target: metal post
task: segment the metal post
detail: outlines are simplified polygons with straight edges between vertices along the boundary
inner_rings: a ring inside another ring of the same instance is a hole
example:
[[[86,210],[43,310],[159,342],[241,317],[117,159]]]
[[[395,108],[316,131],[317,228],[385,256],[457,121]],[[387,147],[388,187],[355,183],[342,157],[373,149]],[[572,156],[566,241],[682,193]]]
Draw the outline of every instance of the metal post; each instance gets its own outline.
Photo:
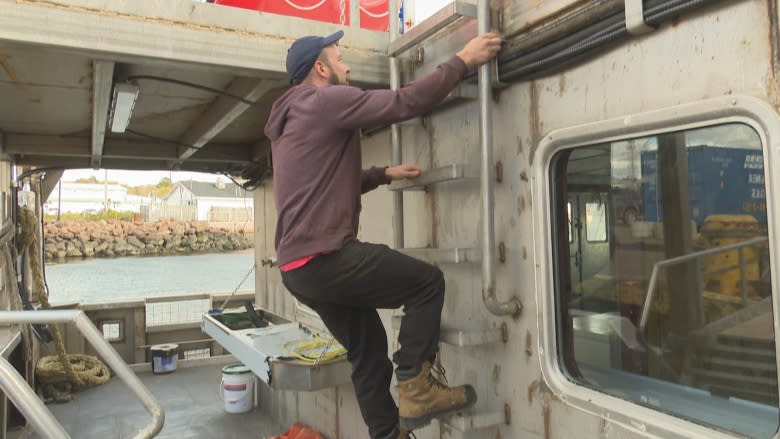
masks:
[[[0,384],[5,394],[13,403],[35,430],[44,437],[57,439],[61,438],[65,439],[70,437],[57,420],[33,391],[27,384],[25,380],[5,358],[0,357]]]
[[[360,0],[349,0],[350,8],[350,29],[360,29]]]
[[[389,0],[389,42],[393,41],[398,37],[399,33],[399,8],[398,6],[399,0]]]
[[[482,288],[483,300],[488,310],[495,315],[517,314],[521,308],[520,303],[515,299],[502,303],[497,302],[495,291],[495,265],[496,253],[494,223],[494,166],[492,124],[492,93],[491,68],[489,62],[479,66],[478,75],[479,105],[480,111],[480,141],[481,153],[480,180],[482,223]],[[480,35],[490,31],[490,9],[488,0],[479,0],[478,5],[478,31]]]
[[[61,219],[61,211],[62,185],[62,181],[61,177],[58,183],[58,197],[57,218],[58,223]]]

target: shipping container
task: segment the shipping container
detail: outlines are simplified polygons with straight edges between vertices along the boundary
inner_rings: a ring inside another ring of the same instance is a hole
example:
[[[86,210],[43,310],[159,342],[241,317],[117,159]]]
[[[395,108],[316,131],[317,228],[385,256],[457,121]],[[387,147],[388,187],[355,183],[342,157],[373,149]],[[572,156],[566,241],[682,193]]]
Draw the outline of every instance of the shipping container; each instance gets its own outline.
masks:
[[[703,146],[688,147],[688,169],[691,216],[699,227],[707,217],[714,214],[746,214],[755,217],[763,228],[767,226],[766,195],[764,181],[764,166],[761,151],[743,148]],[[659,177],[656,151],[645,151],[641,153],[642,195],[645,221],[663,221],[662,199],[659,195],[662,190]]]

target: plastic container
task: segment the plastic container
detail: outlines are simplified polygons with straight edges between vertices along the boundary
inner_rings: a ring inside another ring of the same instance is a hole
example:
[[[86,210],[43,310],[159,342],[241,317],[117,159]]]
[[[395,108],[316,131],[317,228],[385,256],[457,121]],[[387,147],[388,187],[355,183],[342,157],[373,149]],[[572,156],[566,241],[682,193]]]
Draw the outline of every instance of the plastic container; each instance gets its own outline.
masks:
[[[154,345],[150,347],[152,370],[154,374],[165,374],[174,372],[176,369],[176,363],[178,356],[178,344],[166,344]]]
[[[250,369],[239,363],[223,366],[222,373],[222,380],[220,388],[220,393],[224,403],[225,412],[235,414],[248,412],[253,409],[254,401],[254,376]]]

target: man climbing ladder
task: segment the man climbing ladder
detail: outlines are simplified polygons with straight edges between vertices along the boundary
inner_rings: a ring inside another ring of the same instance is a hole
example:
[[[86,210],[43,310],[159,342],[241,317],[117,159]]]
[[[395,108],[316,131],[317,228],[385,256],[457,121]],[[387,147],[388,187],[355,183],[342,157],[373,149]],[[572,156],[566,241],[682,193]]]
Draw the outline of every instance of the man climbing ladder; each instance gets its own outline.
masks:
[[[293,87],[275,102],[264,131],[272,142],[275,199],[278,215],[275,243],[284,286],[300,301],[316,311],[335,338],[347,349],[358,403],[372,439],[408,438],[408,432],[429,423],[433,418],[472,406],[477,398],[472,386],[447,387],[430,374],[436,356],[445,285],[442,272],[433,266],[377,244],[357,241],[361,194],[394,180],[418,176],[421,169],[412,164],[362,170],[360,129],[387,125],[426,114],[459,84],[468,69],[492,60],[500,48],[500,39],[491,32],[474,38],[458,53],[429,74],[398,90],[363,90],[348,86],[349,67],[344,63],[337,43],[344,34],[340,31],[327,37],[307,36],[296,40],[287,53],[286,68]],[[403,307],[405,312],[399,335],[400,349],[393,355],[399,387],[398,408],[389,392],[393,368],[387,357],[387,335],[376,310]]]

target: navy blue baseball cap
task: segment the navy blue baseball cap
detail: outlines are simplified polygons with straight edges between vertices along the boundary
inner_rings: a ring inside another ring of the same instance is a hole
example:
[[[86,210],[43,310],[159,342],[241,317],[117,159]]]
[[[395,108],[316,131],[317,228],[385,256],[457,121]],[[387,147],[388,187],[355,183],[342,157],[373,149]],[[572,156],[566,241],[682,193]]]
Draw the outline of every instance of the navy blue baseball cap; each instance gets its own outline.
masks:
[[[288,50],[286,62],[286,68],[291,84],[295,85],[303,81],[315,63],[322,49],[327,46],[337,42],[343,37],[344,32],[340,30],[326,37],[312,36],[305,36],[298,39],[294,42]]]

